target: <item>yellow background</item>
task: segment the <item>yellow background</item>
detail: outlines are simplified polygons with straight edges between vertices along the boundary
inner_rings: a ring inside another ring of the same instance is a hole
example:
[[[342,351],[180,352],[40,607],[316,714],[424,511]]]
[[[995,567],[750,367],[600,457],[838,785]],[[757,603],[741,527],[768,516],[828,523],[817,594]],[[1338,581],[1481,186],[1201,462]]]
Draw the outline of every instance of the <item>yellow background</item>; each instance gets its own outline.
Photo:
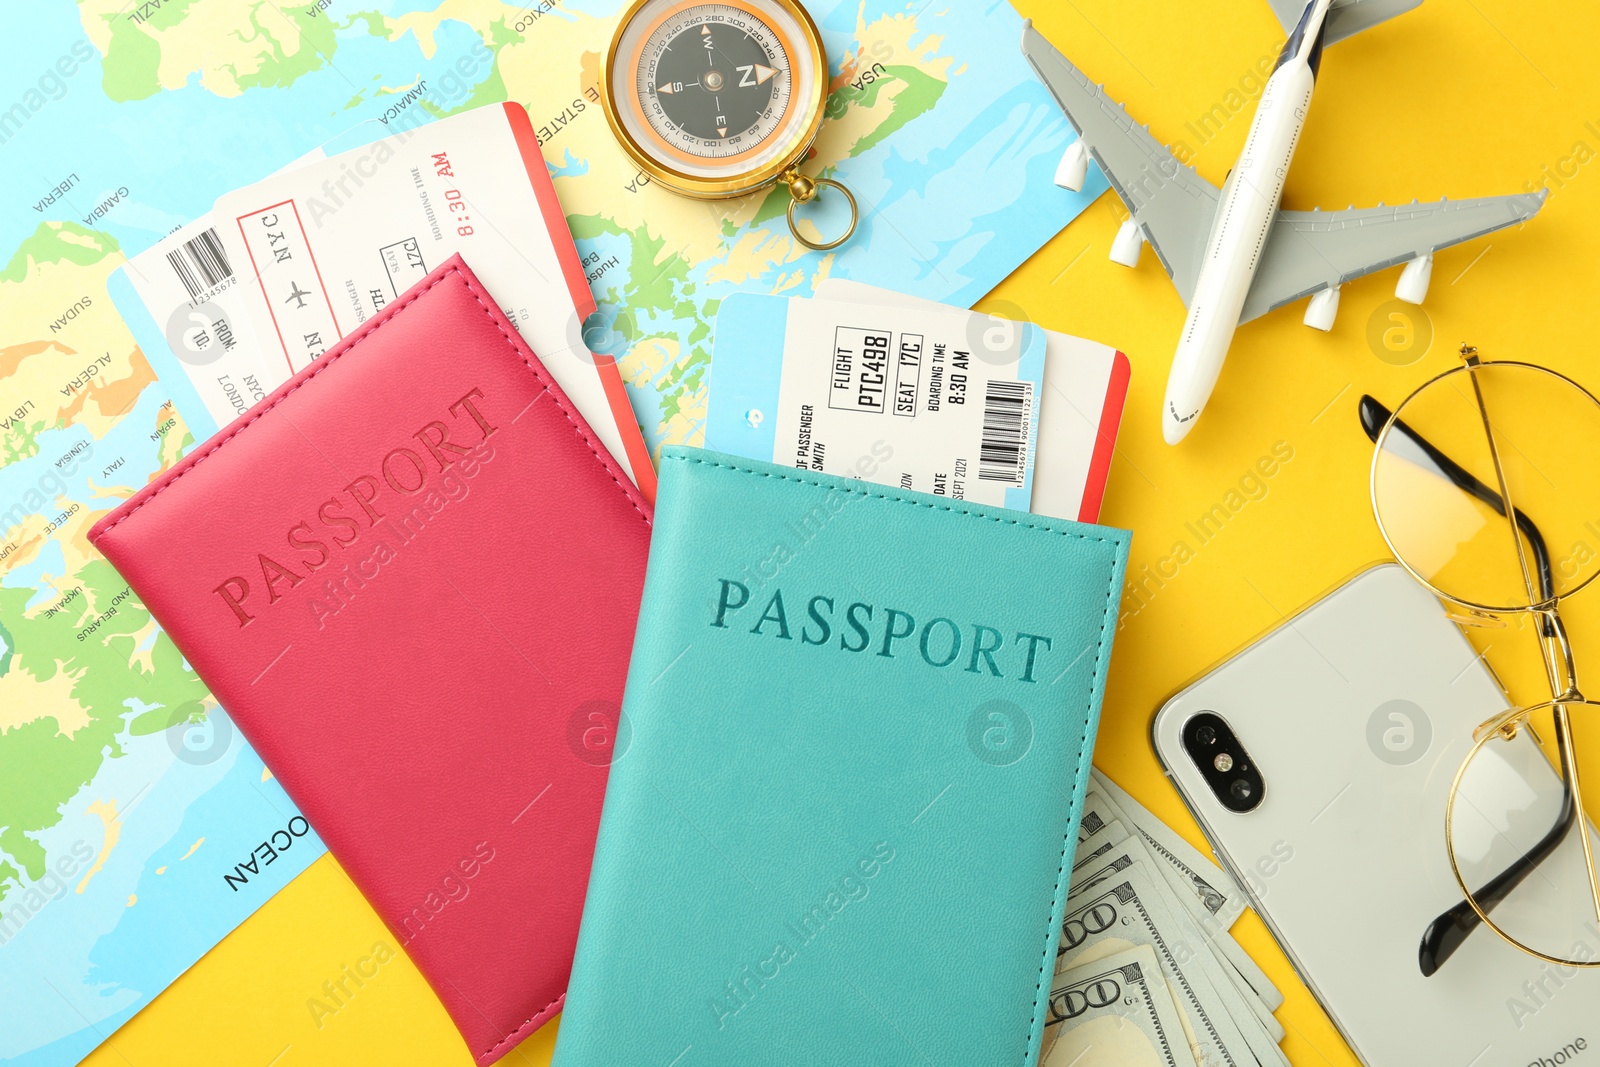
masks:
[[[1600,244],[1600,72],[1593,59],[1600,14],[1587,5],[1524,0],[1429,0],[1419,9],[1328,50],[1284,203],[1299,209],[1521,192],[1549,184],[1553,194],[1534,222],[1439,254],[1422,323],[1432,322],[1431,350],[1378,356],[1367,340],[1369,322],[1392,297],[1397,268],[1346,286],[1335,330],[1325,335],[1301,326],[1302,303],[1241,328],[1216,394],[1191,437],[1175,450],[1162,444],[1157,411],[1184,310],[1152,254],[1130,272],[1106,256],[1124,210],[1112,195],[1103,197],[980,305],[1119,346],[1132,360],[1133,378],[1103,519],[1135,531],[1129,575],[1136,582],[1181,540],[1195,550],[1170,579],[1145,581],[1116,643],[1096,762],[1198,846],[1204,842],[1159,770],[1147,740],[1150,715],[1174,690],[1384,552],[1367,503],[1370,450],[1354,414],[1363,391],[1393,404],[1426,378],[1453,364],[1456,344],[1470,339],[1489,357],[1529,358],[1563,370],[1594,388],[1596,252]],[[442,1008],[403,955],[386,963],[337,1012],[314,1024],[306,1002],[390,936],[331,858],[323,857],[88,1058],[88,1064],[393,1064],[470,1065],[471,1059]],[[1284,36],[1263,0],[1017,0],[1047,36],[1163,140],[1185,143],[1202,175],[1219,185],[1241,148],[1259,87],[1251,68],[1274,55]],[[1248,912],[1233,932],[1285,993],[1285,1050],[1296,1067],[1357,1062],[1257,920]],[[1203,546],[1184,527],[1219,503],[1278,441],[1294,450],[1261,497],[1246,504]],[[547,1064],[555,1037],[550,1026],[508,1056],[509,1064]],[[1570,617],[1580,653],[1600,611],[1592,594]],[[1491,650],[1490,659],[1517,684],[1516,660]],[[1205,141],[1188,126],[1213,113]]]

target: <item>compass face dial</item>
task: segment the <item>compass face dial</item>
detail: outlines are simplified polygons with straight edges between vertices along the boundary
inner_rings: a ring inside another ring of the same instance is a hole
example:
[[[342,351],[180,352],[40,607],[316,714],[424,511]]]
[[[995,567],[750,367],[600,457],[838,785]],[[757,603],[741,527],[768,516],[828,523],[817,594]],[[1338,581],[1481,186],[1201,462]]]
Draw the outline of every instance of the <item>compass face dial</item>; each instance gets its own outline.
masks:
[[[825,83],[815,57],[821,54],[811,26],[795,16],[790,0],[731,0],[708,3],[645,0],[626,18],[612,51],[610,76],[616,114],[632,149],[672,175],[737,185],[740,176],[751,176],[750,189],[770,179],[769,171],[800,156],[815,133]]]
[[[664,142],[691,155],[707,159],[725,159],[757,146],[775,133],[792,99],[792,72],[789,54],[772,28],[758,18],[732,5],[715,4],[688,8],[660,23],[646,40],[634,87],[651,131]]]

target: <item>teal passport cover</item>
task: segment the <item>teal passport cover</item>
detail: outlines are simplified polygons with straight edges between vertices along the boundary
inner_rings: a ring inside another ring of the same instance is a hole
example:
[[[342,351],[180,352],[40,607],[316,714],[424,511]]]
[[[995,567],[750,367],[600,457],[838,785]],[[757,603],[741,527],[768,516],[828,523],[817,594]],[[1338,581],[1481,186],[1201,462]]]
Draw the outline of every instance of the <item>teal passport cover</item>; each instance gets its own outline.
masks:
[[[1119,603],[1129,534],[690,449],[665,448],[645,592],[554,1067],[758,1067],[771,1064],[1034,1067],[1048,1013],[1049,984]]]

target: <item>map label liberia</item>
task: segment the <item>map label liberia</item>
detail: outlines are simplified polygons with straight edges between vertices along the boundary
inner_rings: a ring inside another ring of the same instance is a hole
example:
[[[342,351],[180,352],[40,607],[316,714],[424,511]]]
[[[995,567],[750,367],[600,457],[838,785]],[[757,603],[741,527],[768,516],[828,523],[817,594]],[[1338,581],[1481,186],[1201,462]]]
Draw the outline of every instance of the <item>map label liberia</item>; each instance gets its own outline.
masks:
[[[59,197],[63,196],[73,188],[79,181],[78,175],[74,171],[55,186],[43,197],[33,205],[35,211],[42,213],[46,207],[54,204]]]

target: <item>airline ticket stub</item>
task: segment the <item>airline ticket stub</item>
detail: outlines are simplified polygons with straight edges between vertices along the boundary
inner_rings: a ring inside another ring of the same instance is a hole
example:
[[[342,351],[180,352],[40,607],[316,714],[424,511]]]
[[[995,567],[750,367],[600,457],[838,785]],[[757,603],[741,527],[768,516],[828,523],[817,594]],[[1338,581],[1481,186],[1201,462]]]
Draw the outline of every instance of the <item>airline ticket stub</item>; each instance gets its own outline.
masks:
[[[724,301],[718,315],[706,446],[744,456],[975,502],[1026,510],[1031,497],[1045,344],[1037,327],[1027,323],[994,332],[988,318],[957,309],[890,306],[738,293]]]
[[[237,264],[226,251],[212,212],[205,214],[135,256],[115,273],[123,277],[109,285],[114,300],[158,374],[175,387],[171,374],[180,372],[214,422],[213,427],[194,427],[199,432],[224,427],[264,397],[285,376],[271,374],[256,337]],[[289,169],[326,158],[319,148],[291,164]],[[130,286],[139,306],[122,298],[123,285]]]
[[[1039,397],[1039,424],[1030,512],[1091,523],[1098,521],[1130,377],[1128,357],[1111,347],[1091,340],[1043,329],[1046,348],[1043,384]],[[816,286],[816,297],[874,306],[886,304],[939,311],[947,306],[858,282],[829,277]],[[991,313],[985,316],[992,331],[1006,331],[1013,327],[1011,320]]]
[[[455,253],[459,252],[613,455],[648,495],[653,495],[653,473],[645,445],[613,360],[594,356],[583,342],[582,325],[596,307],[525,110],[515,103],[473,109],[283,173],[219,198],[214,213],[225,256],[247,282],[240,287],[266,367],[269,390],[319,356]]]

